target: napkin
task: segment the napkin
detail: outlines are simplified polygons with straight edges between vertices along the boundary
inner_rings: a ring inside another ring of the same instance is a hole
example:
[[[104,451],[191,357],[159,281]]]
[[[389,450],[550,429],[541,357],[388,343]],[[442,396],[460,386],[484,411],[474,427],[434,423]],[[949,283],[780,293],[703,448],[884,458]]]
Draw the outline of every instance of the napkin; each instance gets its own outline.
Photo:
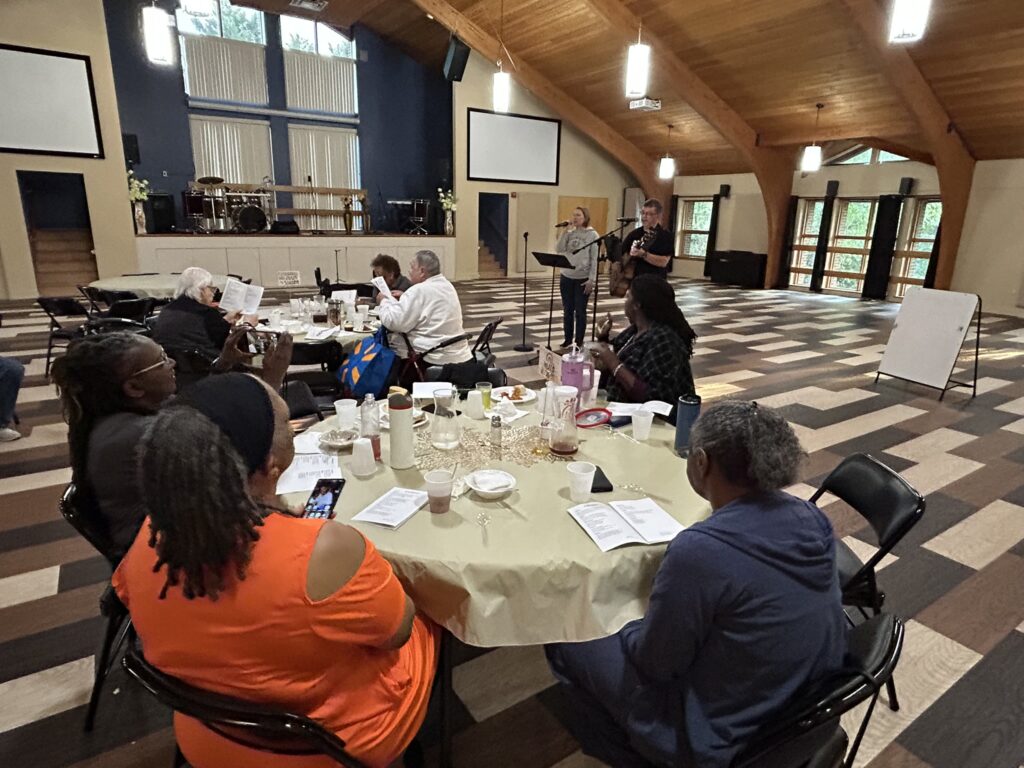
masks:
[[[499,410],[497,408],[485,411],[485,416],[489,419],[495,415],[501,416],[502,422],[504,424],[510,423],[528,415],[528,411],[518,409],[512,406],[511,411],[504,407]]]
[[[472,478],[473,485],[482,490],[488,492],[498,491],[510,487],[513,483],[513,479],[507,473],[491,470],[482,470],[473,473]]]

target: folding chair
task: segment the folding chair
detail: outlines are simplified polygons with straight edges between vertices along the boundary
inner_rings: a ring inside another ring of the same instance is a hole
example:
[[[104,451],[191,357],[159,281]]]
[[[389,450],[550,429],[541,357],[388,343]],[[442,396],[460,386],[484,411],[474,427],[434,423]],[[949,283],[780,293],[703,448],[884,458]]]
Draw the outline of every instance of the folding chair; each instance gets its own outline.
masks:
[[[825,492],[831,493],[846,503],[867,520],[877,536],[878,549],[866,563],[862,562],[842,540],[836,541],[836,556],[843,603],[858,608],[864,617],[868,615],[866,608],[870,608],[875,615],[880,614],[885,595],[877,586],[875,567],[922,517],[926,506],[925,499],[898,474],[886,465],[866,454],[854,454],[843,460],[825,479],[810,501],[815,504]],[[896,712],[899,708],[894,683],[890,680],[887,685],[890,708]]]
[[[426,381],[426,370],[429,365],[425,358],[438,351],[461,341],[467,341],[472,338],[472,334],[464,334],[446,339],[429,349],[421,352],[415,351],[406,333],[400,334],[405,343],[408,356],[400,361],[398,368],[398,380],[402,386],[407,386],[416,381]]]
[[[108,585],[100,599],[100,611],[107,621],[100,652],[95,664],[94,683],[88,704],[84,726],[86,733],[92,730],[104,682],[117,658],[117,650],[121,647],[130,626],[128,611],[118,598],[112,586]],[[123,554],[110,538],[95,502],[90,495],[79,490],[73,482],[67,486],[59,504],[61,514],[68,523],[102,555],[106,558],[112,569],[116,568]]]
[[[90,312],[73,297],[39,297],[36,301],[47,315],[50,321],[48,345],[45,369],[45,375],[48,376],[51,362],[53,349],[59,344],[66,346],[72,340],[82,335],[82,326],[90,317]],[[58,318],[84,318],[77,325],[63,324]]]
[[[130,299],[121,299],[113,302],[109,307],[105,315],[107,317],[129,319],[143,325],[152,314],[155,304],[155,300],[151,298],[134,298]]]
[[[489,366],[493,364],[496,358],[490,347],[490,343],[497,327],[504,319],[500,316],[499,318],[486,324],[479,335],[472,349],[473,358],[478,360]]]

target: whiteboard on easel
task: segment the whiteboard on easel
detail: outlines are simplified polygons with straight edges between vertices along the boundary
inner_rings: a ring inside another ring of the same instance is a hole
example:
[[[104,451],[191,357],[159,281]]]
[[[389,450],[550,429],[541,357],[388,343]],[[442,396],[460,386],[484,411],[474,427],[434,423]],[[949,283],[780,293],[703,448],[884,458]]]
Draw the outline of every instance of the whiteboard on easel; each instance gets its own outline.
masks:
[[[878,369],[879,373],[916,382],[940,389],[946,388],[976,311],[978,303],[978,295],[915,287],[907,291],[896,319]]]

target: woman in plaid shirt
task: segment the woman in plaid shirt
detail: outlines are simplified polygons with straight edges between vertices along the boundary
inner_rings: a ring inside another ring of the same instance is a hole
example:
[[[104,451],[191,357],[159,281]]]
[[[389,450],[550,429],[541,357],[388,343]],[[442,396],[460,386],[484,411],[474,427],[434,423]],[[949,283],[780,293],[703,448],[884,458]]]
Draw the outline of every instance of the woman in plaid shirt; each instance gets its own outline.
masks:
[[[676,302],[673,288],[665,279],[654,275],[640,275],[634,279],[625,297],[625,314],[631,325],[613,339],[610,345],[606,343],[594,350],[595,363],[603,373],[609,401],[630,402],[645,402],[651,400],[662,400],[675,406],[679,396],[696,394],[690,363],[696,336]],[[602,325],[598,339],[607,343],[611,328],[610,316]]]

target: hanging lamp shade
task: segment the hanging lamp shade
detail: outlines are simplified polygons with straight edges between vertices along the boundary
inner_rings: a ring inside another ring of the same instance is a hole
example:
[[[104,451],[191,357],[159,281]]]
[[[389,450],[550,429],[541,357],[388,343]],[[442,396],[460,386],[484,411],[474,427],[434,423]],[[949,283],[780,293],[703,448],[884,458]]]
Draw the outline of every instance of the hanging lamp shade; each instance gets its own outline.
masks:
[[[822,147],[817,145],[805,146],[801,161],[801,171],[807,173],[814,173],[821,169],[822,161]]]
[[[659,164],[658,175],[660,179],[671,179],[675,177],[676,173],[676,161],[669,155],[662,157]]]
[[[889,43],[908,43],[923,39],[930,12],[931,0],[893,0],[893,4],[890,24]]]
[[[509,74],[502,71],[500,70],[493,75],[492,98],[493,111],[498,112],[505,113],[509,112],[511,92],[511,78]]]
[[[148,60],[154,64],[167,65],[174,64],[174,42],[170,25],[171,17],[167,12],[155,6],[150,6],[142,8],[142,20],[144,44]]]
[[[650,60],[651,48],[647,45],[639,42],[629,46],[627,60],[625,91],[628,98],[640,98],[647,94],[650,66]]]

